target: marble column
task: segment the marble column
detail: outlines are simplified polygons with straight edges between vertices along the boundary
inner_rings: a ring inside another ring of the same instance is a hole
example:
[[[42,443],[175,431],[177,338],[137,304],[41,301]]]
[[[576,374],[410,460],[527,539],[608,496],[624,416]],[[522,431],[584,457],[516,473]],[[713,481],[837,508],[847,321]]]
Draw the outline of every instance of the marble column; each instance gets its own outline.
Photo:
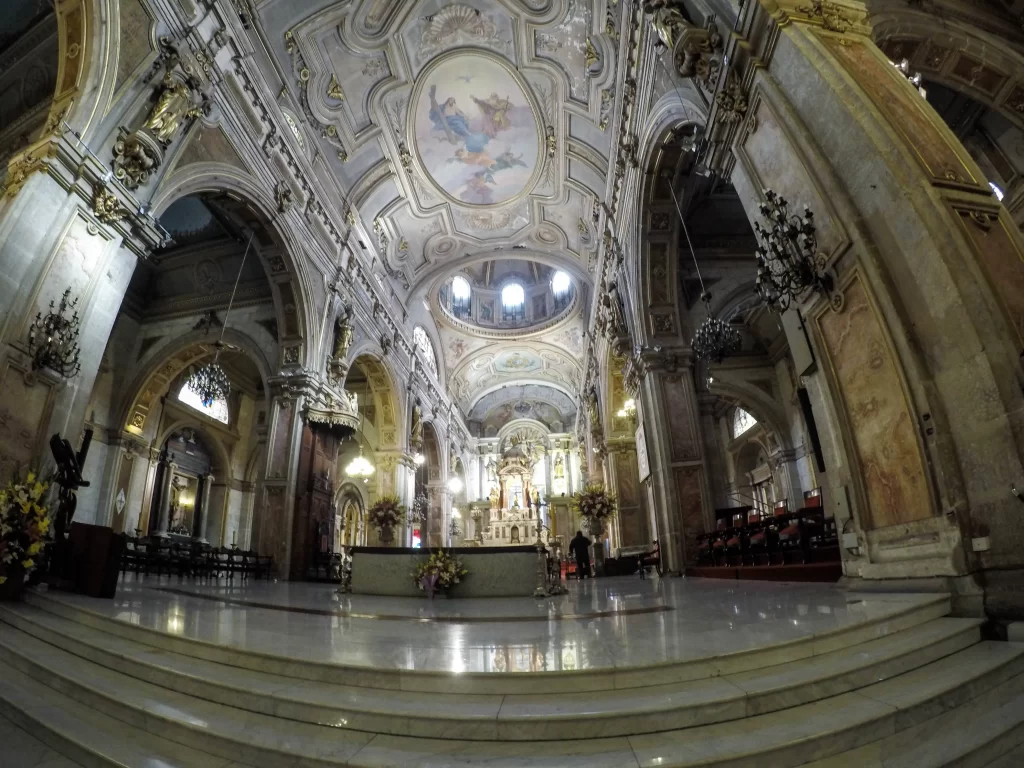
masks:
[[[211,489],[214,479],[213,474],[207,474],[201,477],[202,485],[199,503],[196,508],[195,513],[195,518],[193,522],[193,528],[194,536],[202,540],[206,540],[205,527],[209,513]]]
[[[158,504],[158,528],[157,535],[166,535],[169,529],[171,523],[170,516],[170,508],[172,481],[178,465],[172,461],[164,461],[164,474],[162,480]]]
[[[707,393],[701,393],[698,398],[705,462],[712,508],[732,507],[727,490],[728,480],[724,447],[720,439],[720,433],[715,412],[718,402],[717,398]]]

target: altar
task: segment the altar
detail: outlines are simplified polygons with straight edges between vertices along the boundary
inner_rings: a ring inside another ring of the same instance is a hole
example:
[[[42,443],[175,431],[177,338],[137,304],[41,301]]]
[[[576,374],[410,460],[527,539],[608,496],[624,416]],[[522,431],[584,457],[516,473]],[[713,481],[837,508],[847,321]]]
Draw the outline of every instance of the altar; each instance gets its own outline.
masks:
[[[537,549],[531,546],[508,546],[504,547],[457,547],[446,551],[458,557],[468,572],[462,581],[447,592],[453,597],[508,597],[533,595],[537,582]],[[353,594],[397,596],[420,596],[424,594],[414,582],[412,574],[417,566],[429,557],[430,551],[424,548],[398,547],[354,547],[351,551],[353,559],[351,585]]]

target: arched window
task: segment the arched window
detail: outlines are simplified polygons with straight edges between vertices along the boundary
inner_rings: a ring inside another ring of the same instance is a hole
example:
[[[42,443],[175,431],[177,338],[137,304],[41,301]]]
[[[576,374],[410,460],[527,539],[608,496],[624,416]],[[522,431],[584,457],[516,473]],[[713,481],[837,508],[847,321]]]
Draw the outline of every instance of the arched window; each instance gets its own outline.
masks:
[[[733,438],[738,437],[743,434],[757,424],[756,418],[742,408],[737,407],[734,412],[733,419]]]
[[[501,296],[503,312],[503,320],[508,321],[525,320],[525,293],[522,285],[513,282],[508,284],[502,289]]]
[[[421,354],[428,368],[437,376],[437,364],[436,355],[431,341],[425,330],[420,326],[415,326],[413,334],[413,339],[415,347]]]
[[[553,276],[551,282],[552,293],[555,305],[555,311],[558,311],[565,307],[569,300],[570,294],[571,281],[569,276],[566,272],[559,270]]]
[[[227,401],[223,398],[216,399],[208,406],[204,405],[199,395],[190,386],[187,379],[178,393],[178,400],[192,408],[216,420],[225,424],[229,424],[229,414]]]
[[[465,317],[470,314],[471,306],[471,287],[469,282],[466,278],[457,275],[452,280],[452,312],[457,317]]]

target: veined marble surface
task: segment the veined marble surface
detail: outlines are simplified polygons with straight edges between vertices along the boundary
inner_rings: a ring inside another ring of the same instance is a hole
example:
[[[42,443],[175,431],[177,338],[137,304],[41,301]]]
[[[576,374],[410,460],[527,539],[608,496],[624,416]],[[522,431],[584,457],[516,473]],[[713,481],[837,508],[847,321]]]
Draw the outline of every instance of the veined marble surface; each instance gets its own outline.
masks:
[[[209,583],[154,577],[138,579],[123,577],[113,601],[51,591],[51,598],[124,622],[179,636],[291,658],[373,668],[450,672],[524,672],[635,667],[708,658],[830,634],[893,616],[940,599],[936,594],[852,593],[832,585],[705,580],[613,578],[569,583],[570,594],[540,601],[533,598],[434,599],[339,595],[333,585],[283,582]]]

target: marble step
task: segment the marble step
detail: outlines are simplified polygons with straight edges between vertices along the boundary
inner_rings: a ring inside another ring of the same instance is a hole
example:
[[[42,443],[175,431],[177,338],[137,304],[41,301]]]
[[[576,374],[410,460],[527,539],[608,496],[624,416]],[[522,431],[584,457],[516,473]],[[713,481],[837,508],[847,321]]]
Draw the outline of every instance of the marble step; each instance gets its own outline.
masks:
[[[198,751],[129,725],[77,702],[0,661],[0,712],[6,722],[0,723],[0,764],[6,768],[69,768],[81,766],[88,768],[114,766],[125,768],[250,768],[242,763]],[[7,721],[16,727],[16,732],[6,726]]]
[[[183,655],[260,672],[353,686],[411,691],[486,694],[558,694],[569,690],[580,692],[613,690],[683,682],[750,671],[827,653],[898,632],[947,615],[950,611],[949,595],[936,595],[933,599],[889,615],[820,634],[740,652],[646,665],[552,672],[479,673],[377,668],[336,664],[253,651],[235,646],[218,644],[144,627],[61,601],[43,591],[28,590],[25,598],[27,603],[73,621],[144,644]]]
[[[1019,768],[1024,765],[1024,676],[1018,675],[960,705],[885,738],[851,751],[811,763],[812,768],[928,768],[945,768],[952,765],[961,768]]]
[[[856,748],[914,726],[939,713],[966,704],[1005,680],[1013,679],[1010,690],[1023,690],[1024,644],[983,642],[887,681],[826,700],[730,722],[628,737],[519,742],[474,741],[453,737],[424,738],[356,732],[340,721],[316,725],[249,712],[173,692],[92,663],[4,626],[3,647],[6,663],[98,712],[204,752],[258,766],[396,765],[599,766],[796,765]]]
[[[313,723],[345,721],[347,728],[377,733],[430,737],[455,733],[460,739],[498,740],[574,739],[646,733],[746,717],[836,695],[907,671],[979,642],[981,620],[942,618],[849,648],[762,670],[716,678],[608,692],[525,695],[433,694],[356,687],[302,680],[226,666],[157,649],[78,624],[30,606],[0,607],[0,620],[40,640],[108,668],[184,694],[253,711]]]

